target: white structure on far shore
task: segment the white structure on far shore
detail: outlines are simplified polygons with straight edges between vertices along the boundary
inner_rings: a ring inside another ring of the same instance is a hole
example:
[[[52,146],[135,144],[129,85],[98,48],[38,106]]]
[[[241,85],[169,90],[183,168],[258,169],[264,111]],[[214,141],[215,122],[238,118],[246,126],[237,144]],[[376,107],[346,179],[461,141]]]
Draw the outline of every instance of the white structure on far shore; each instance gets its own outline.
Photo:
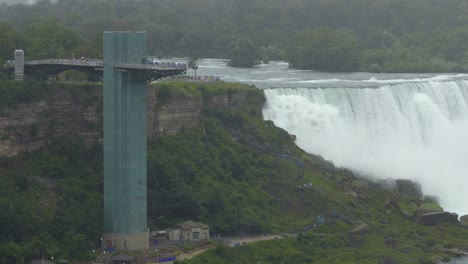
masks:
[[[20,81],[24,80],[24,51],[22,50],[15,50],[14,53],[14,70],[15,80]]]

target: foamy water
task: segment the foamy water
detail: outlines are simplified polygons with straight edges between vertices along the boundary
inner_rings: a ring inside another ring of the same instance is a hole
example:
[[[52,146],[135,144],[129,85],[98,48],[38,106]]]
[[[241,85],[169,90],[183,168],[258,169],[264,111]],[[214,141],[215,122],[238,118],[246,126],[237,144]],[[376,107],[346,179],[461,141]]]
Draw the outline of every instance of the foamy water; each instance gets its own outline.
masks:
[[[296,144],[308,152],[318,154],[332,161],[338,166],[352,169],[376,178],[401,178],[412,179],[422,183],[425,193],[438,195],[445,209],[463,214],[468,213],[466,201],[468,189],[468,113],[467,95],[468,86],[466,81],[451,82],[408,83],[374,89],[348,89],[344,88],[324,89],[269,89],[264,91],[268,101],[263,112],[264,118],[272,120],[280,127],[297,136]]]
[[[456,212],[461,215],[468,214],[468,117],[468,88],[467,75],[457,74],[417,74],[392,74],[346,73],[342,74],[289,70],[285,64],[279,63],[258,67],[255,71],[243,69],[229,68],[217,61],[205,61],[207,65],[216,64],[219,75],[230,81],[238,81],[256,85],[265,91],[267,101],[263,111],[264,118],[271,120],[278,126],[297,136],[296,144],[308,152],[321,155],[338,166],[351,169],[374,178],[402,178],[416,180],[422,184],[424,193],[439,196],[441,204],[445,210]]]

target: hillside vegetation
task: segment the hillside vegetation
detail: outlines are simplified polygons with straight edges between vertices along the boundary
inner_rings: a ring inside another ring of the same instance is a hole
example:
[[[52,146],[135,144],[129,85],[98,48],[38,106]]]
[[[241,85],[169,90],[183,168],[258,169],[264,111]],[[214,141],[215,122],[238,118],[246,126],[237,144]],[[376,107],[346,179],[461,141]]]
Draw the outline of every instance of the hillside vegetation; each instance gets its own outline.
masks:
[[[217,84],[161,83],[158,89],[162,106],[178,99],[203,97],[207,100],[225,90],[234,95],[238,91],[249,91],[249,98],[242,107],[217,107],[205,105],[201,127],[172,136],[156,135],[148,145],[148,214],[150,228],[155,230],[167,227],[180,221],[193,220],[208,223],[212,234],[228,235],[277,233],[300,234],[295,238],[282,239],[234,248],[220,245],[215,249],[186,263],[282,263],[286,261],[296,263],[425,263],[454,255],[455,250],[466,250],[468,246],[468,230],[453,224],[447,224],[428,227],[416,224],[401,213],[400,205],[423,204],[420,200],[396,194],[389,190],[356,177],[349,171],[338,169],[319,157],[310,155],[295,147],[292,136],[267,121],[261,121],[260,112],[264,100],[262,91],[246,85],[222,83]],[[98,248],[103,225],[102,204],[102,147],[98,142],[86,148],[78,135],[67,135],[51,139],[50,147],[41,151],[0,159],[0,260],[4,263],[22,263],[41,256],[84,260],[96,258],[92,250]],[[321,228],[312,228],[318,215],[324,217],[326,222]]]
[[[152,229],[164,228],[183,220],[195,220],[205,222],[210,225],[213,234],[270,233],[290,230],[300,226],[309,225],[317,214],[332,208],[341,208],[337,202],[315,193],[298,195],[296,184],[303,181],[304,172],[297,164],[298,155],[306,155],[295,147],[288,134],[271,123],[262,121],[259,117],[264,98],[261,91],[247,85],[231,84],[199,84],[169,83],[160,85],[161,105],[183,97],[204,97],[208,99],[226,90],[235,95],[236,91],[249,91],[250,96],[242,109],[204,108],[202,127],[174,136],[156,135],[148,146],[148,192],[149,222]],[[43,255],[49,258],[91,259],[95,257],[91,251],[98,248],[102,231],[102,146],[97,143],[86,147],[78,134],[52,137],[48,148],[38,152],[0,158],[0,260],[6,263],[20,263]],[[12,108],[16,102],[27,103],[31,98],[23,100],[15,95],[28,91],[20,87],[5,90],[14,97],[7,101]],[[321,200],[320,204],[304,203],[305,200]]]

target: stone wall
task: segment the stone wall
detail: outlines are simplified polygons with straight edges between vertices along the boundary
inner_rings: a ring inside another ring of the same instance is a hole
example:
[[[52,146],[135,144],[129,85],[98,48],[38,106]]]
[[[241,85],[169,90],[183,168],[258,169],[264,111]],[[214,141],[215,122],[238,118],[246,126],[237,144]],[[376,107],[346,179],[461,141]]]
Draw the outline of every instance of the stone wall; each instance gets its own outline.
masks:
[[[145,249],[149,248],[149,232],[133,234],[126,234],[104,233],[102,241],[102,249],[110,248],[114,248],[132,250],[138,250]]]

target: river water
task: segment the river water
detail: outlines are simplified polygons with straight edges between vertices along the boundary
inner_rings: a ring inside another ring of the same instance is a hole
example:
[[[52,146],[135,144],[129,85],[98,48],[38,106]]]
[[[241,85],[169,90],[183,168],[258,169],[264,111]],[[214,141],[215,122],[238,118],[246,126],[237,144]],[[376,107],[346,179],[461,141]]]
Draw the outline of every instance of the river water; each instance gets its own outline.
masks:
[[[321,155],[338,166],[352,169],[371,178],[399,178],[412,179],[421,183],[425,194],[437,195],[445,210],[455,212],[461,215],[468,214],[468,75],[458,74],[386,74],[364,73],[331,73],[289,69],[286,62],[273,62],[250,69],[243,69],[227,67],[224,60],[214,60],[208,59],[199,61],[198,76],[211,75],[220,76],[223,80],[251,84],[263,89],[267,100],[263,110],[264,118],[272,121],[278,126],[297,136],[296,144],[308,152]]]

